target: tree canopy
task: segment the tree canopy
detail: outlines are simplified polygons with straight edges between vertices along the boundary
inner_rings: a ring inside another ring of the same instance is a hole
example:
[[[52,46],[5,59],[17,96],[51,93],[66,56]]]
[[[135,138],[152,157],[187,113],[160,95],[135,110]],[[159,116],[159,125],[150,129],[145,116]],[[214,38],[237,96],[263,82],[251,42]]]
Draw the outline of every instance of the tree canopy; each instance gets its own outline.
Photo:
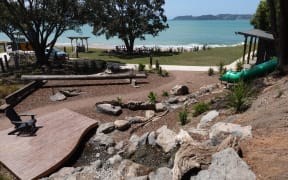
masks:
[[[250,22],[255,27],[253,28],[260,29],[266,31],[271,31],[270,14],[270,10],[268,4],[266,0],[262,1],[260,1],[260,3],[257,9],[255,14],[253,16]]]
[[[288,74],[288,24],[287,26],[288,20],[288,1],[286,0],[262,0],[259,5],[255,14],[251,20],[251,24],[256,28],[271,32],[273,34],[275,41],[275,45],[277,52],[278,60],[279,58],[278,69],[284,74]]]
[[[81,3],[77,0],[18,0],[0,0],[0,15],[1,19],[0,24],[0,30],[8,36],[8,37],[13,38],[11,32],[18,31],[25,36],[30,43],[35,52],[37,60],[37,64],[41,65],[48,63],[48,57],[45,53],[45,49],[49,46],[51,51],[57,40],[59,36],[63,34],[63,32],[69,29],[74,29],[80,25],[80,20],[79,7]]]
[[[92,0],[87,0],[87,9],[90,13],[88,20],[93,27],[93,33],[96,35],[100,35],[105,34],[107,39],[115,36],[119,38],[124,41],[126,47],[128,52],[132,53],[133,51],[135,39],[145,40],[145,35],[150,34],[148,35],[156,36],[162,31],[168,27],[167,18],[164,14],[163,4],[164,5],[166,0],[100,0],[96,1]]]

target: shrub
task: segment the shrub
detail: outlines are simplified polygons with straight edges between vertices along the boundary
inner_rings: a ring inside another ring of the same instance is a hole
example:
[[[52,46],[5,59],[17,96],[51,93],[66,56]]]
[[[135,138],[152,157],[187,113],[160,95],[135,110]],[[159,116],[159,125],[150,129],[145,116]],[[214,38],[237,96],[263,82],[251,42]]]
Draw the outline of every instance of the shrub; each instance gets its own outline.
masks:
[[[209,111],[209,104],[204,102],[202,102],[197,104],[192,108],[194,109],[193,116],[195,117],[207,111],[208,109]]]
[[[184,110],[178,113],[178,117],[181,125],[183,126],[183,125],[187,124],[188,120],[188,112],[186,107],[185,106]]]
[[[119,95],[116,99],[117,102],[120,106],[122,103],[122,97],[120,96]]]
[[[162,68],[160,66],[159,69],[157,71],[160,76],[162,76]]]
[[[90,72],[90,70],[89,63],[85,61],[84,60],[83,65],[81,69],[81,72],[85,74],[89,74]]]
[[[150,103],[155,104],[157,100],[157,94],[151,91],[148,95],[148,99]]]
[[[239,60],[236,64],[236,71],[238,72],[242,70],[243,68],[243,63],[240,61]]]
[[[169,95],[170,94],[166,91],[163,91],[162,93],[162,97],[168,97]]]
[[[252,90],[250,86],[246,84],[242,81],[241,81],[235,85],[230,91],[227,96],[228,98],[228,102],[229,106],[234,108],[236,112],[242,112],[248,109],[250,105],[250,100],[252,96]]]
[[[5,97],[13,92],[14,92],[19,89],[19,86],[17,85],[1,85],[0,88],[0,98],[4,98]]]
[[[218,70],[220,75],[223,75],[224,73],[224,63],[222,62],[220,62],[218,66]]]
[[[90,64],[90,68],[92,72],[96,72],[97,70],[97,66],[96,61],[92,60]]]
[[[160,65],[157,59],[155,64],[156,70],[159,70]]]
[[[76,62],[74,62],[73,67],[74,71],[78,73],[80,73],[80,69],[79,64],[76,60]]]
[[[214,69],[210,67],[208,70],[208,76],[210,76],[214,75]]]
[[[145,69],[145,65],[141,63],[139,63],[138,66],[138,71],[144,71]]]

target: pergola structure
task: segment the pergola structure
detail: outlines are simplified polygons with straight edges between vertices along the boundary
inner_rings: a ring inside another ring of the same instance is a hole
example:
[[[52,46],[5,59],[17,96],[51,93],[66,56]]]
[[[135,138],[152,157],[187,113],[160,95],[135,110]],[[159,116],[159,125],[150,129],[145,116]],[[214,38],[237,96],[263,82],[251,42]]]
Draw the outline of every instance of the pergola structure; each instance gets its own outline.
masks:
[[[250,38],[249,44],[248,57],[247,62],[249,65],[249,63],[251,56],[251,52],[253,58],[257,46],[257,59],[256,64],[258,64],[270,58],[276,54],[275,51],[275,44],[273,35],[264,31],[257,29],[252,29],[252,30],[237,32],[235,33],[237,34],[244,35],[245,39],[244,43],[243,62],[244,64],[248,43],[248,38]],[[252,51],[252,47],[253,45],[253,49]],[[258,43],[258,47],[257,45]]]
[[[73,40],[76,40],[76,46],[75,47],[79,46],[78,45],[78,39],[81,40],[81,46],[84,47],[85,47],[84,44],[83,40],[87,41],[86,42],[86,48],[84,48],[84,52],[86,50],[87,53],[88,51],[88,38],[89,38],[91,37],[87,37],[83,36],[85,37],[81,36],[74,36],[70,37],[66,37],[70,39],[71,43],[72,51],[74,50],[73,44]]]

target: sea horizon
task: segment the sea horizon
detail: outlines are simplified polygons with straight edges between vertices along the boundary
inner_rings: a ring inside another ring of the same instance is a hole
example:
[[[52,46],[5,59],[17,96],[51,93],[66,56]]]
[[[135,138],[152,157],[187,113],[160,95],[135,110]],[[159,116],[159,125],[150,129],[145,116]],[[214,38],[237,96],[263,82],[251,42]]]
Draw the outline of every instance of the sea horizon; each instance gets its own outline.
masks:
[[[197,46],[200,47],[204,45],[211,47],[221,47],[234,46],[242,44],[244,40],[243,36],[237,35],[236,36],[235,32],[248,30],[254,28],[250,25],[249,20],[168,20],[169,28],[159,33],[159,36],[153,37],[150,35],[146,35],[146,40],[142,41],[137,39],[135,42],[135,47],[143,47],[141,46],[149,47],[172,48],[181,48],[188,49],[193,48]],[[87,25],[81,27],[81,33],[71,30],[64,32],[58,39],[56,43],[57,46],[71,46],[71,41],[67,37],[74,36],[85,36],[89,37],[88,41],[89,47],[92,47],[108,49],[113,48],[117,46],[125,45],[121,40],[115,37],[108,40],[105,37],[105,35],[100,36],[96,36],[92,34],[93,27]],[[8,41],[9,39],[7,36],[0,32],[0,41]],[[76,43],[74,39],[73,44],[74,46]],[[80,40],[77,42],[81,44]]]

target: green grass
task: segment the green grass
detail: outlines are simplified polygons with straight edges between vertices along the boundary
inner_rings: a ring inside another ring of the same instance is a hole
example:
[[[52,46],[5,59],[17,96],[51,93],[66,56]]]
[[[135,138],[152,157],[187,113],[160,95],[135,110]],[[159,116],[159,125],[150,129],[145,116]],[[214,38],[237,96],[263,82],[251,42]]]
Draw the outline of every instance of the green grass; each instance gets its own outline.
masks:
[[[180,65],[207,66],[217,66],[221,62],[225,64],[229,64],[241,57],[243,50],[243,46],[238,46],[234,47],[227,47],[215,48],[204,51],[193,52],[173,53],[164,53],[156,55],[153,55],[153,63],[154,65],[157,59],[161,66],[162,65]],[[89,48],[89,53],[79,53],[79,57],[82,59],[94,59],[108,61],[112,61],[125,63],[138,64],[149,64],[149,56],[145,57],[130,57],[128,58],[111,55],[104,53],[104,51],[100,49]],[[76,55],[72,55],[70,46],[66,48],[71,58]]]

